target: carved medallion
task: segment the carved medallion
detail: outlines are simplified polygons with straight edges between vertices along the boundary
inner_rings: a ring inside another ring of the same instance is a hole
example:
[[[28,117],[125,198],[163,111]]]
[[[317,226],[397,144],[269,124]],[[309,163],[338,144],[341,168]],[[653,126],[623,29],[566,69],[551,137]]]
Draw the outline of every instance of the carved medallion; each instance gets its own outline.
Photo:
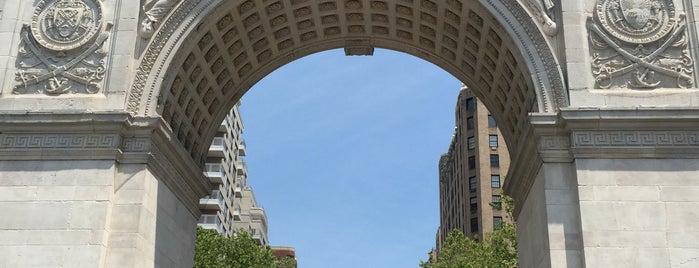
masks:
[[[658,0],[603,0],[598,2],[595,14],[600,23],[603,28],[616,38],[629,43],[649,43],[657,41],[667,35],[674,27],[676,22],[675,15],[675,9],[672,1]]]
[[[16,84],[13,93],[17,94],[34,93],[43,93],[51,95],[57,95],[67,93],[82,93],[93,94],[99,92],[106,69],[104,57],[108,54],[101,47],[110,35],[111,23],[107,23],[104,28],[102,24],[102,12],[100,0],[42,0],[37,5],[31,25],[24,25],[20,33],[21,37],[17,60],[17,71],[15,75]]]
[[[686,32],[687,27],[684,15],[676,17],[675,8],[671,0],[598,0],[594,14],[594,18],[590,18],[587,25],[590,32],[590,43],[593,59],[592,66],[597,88],[625,87],[630,88],[649,89],[661,87],[676,88],[686,88],[694,86],[694,63],[688,51],[688,40]]]
[[[48,49],[59,51],[71,50],[82,46],[94,40],[100,31],[102,22],[101,13],[101,5],[99,1],[85,0],[43,0],[36,7],[31,27],[33,36],[39,44]]]

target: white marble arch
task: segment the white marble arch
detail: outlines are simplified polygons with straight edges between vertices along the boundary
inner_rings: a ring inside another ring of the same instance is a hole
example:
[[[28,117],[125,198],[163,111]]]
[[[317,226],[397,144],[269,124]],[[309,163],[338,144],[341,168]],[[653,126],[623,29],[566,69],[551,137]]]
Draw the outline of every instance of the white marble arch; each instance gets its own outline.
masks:
[[[348,55],[370,55],[375,47],[398,50],[431,62],[463,81],[483,100],[498,121],[513,158],[505,189],[518,203],[516,214],[520,236],[520,267],[693,267],[699,265],[698,199],[699,149],[699,90],[695,87],[634,90],[626,88],[599,89],[591,75],[593,50],[589,46],[587,25],[598,1],[525,1],[479,0],[206,0],[102,1],[106,40],[102,38],[106,72],[100,91],[72,92],[60,95],[16,91],[15,71],[21,66],[20,32],[24,24],[31,23],[38,1],[3,1],[0,34],[13,41],[0,43],[3,76],[0,98],[0,215],[25,214],[28,218],[0,217],[0,266],[16,267],[191,267],[193,228],[198,217],[197,200],[208,191],[208,183],[199,171],[204,153],[223,114],[257,81],[284,64],[312,53],[342,47]],[[698,4],[689,0],[674,1],[677,11],[687,18],[686,45],[673,45],[680,53],[686,46],[690,60],[696,56]],[[146,10],[155,7],[172,10],[154,10],[145,21]],[[35,252],[42,252],[46,258],[35,258]],[[693,69],[678,72],[694,75]]]

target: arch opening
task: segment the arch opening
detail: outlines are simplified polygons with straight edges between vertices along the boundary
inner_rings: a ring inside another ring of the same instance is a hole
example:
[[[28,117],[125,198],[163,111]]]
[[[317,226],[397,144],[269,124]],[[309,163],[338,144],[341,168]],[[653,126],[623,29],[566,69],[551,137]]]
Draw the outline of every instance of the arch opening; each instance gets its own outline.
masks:
[[[377,0],[311,1],[307,0],[249,1],[215,1],[211,3],[197,3],[193,1],[183,1],[164,24],[146,49],[128,102],[129,112],[145,115],[161,115],[170,126],[175,137],[197,162],[201,162],[216,129],[226,113],[252,85],[277,68],[304,56],[331,49],[344,48],[349,52],[371,48],[381,48],[404,52],[430,62],[447,71],[466,84],[486,104],[500,124],[506,142],[515,150],[519,147],[520,136],[527,135],[528,112],[556,111],[558,104],[549,100],[556,89],[544,88],[542,80],[558,80],[559,71],[552,73],[537,67],[543,60],[536,49],[528,48],[526,43],[512,34],[512,29],[500,21],[525,25],[534,25],[530,18],[526,21],[516,21],[516,16],[504,17],[502,8],[489,1],[403,1],[393,2]],[[157,39],[164,34],[176,37],[165,40]],[[522,8],[515,2],[504,9]],[[499,13],[490,10],[500,8]]]

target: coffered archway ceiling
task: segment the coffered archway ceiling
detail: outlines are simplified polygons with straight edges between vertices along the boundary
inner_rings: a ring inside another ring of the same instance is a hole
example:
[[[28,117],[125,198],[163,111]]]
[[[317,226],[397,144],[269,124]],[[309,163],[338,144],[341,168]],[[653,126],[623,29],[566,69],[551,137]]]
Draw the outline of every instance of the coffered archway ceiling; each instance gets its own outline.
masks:
[[[326,0],[322,1],[302,0],[190,1],[184,0],[161,27],[144,52],[128,102],[129,111],[138,115],[161,114],[171,127],[174,135],[197,161],[201,161],[216,130],[226,113],[251,86],[278,67],[304,56],[329,49],[342,48],[349,54],[367,54],[374,47],[402,51],[431,62],[449,72],[469,86],[485,103],[496,118],[510,148],[517,148],[518,139],[527,129],[528,113],[534,111],[554,111],[567,102],[557,65],[541,34],[529,16],[516,1],[492,2],[484,0]]]

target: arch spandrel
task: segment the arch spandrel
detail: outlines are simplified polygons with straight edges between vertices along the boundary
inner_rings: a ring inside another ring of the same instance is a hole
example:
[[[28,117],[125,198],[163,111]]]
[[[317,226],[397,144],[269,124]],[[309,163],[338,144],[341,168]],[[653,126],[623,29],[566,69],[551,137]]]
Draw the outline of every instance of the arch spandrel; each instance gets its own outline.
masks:
[[[514,144],[523,133],[529,111],[552,112],[567,103],[558,65],[534,21],[516,1],[443,1],[421,0],[386,1],[378,0],[315,1],[307,0],[189,1],[183,0],[153,36],[143,55],[127,104],[129,112],[139,115],[162,115],[172,128],[173,133],[197,161],[205,151],[207,141],[229,108],[255,83],[278,67],[306,55],[334,48],[361,49],[368,47],[385,48],[405,52],[436,64],[464,82],[485,102],[499,121],[508,143]]]

